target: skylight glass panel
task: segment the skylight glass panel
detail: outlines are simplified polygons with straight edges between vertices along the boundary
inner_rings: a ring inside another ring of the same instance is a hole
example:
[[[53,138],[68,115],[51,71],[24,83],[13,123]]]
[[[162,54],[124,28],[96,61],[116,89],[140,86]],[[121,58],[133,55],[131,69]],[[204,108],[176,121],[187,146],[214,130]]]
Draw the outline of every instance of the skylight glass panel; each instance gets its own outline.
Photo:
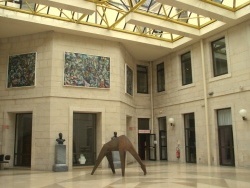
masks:
[[[126,11],[130,9],[131,7],[128,3],[127,1],[115,0],[111,0],[107,2],[115,8]]]
[[[183,36],[178,35],[164,31],[158,30],[155,28],[148,28],[126,23],[126,19],[131,13],[143,15],[150,22],[151,19],[159,19],[166,23],[172,22],[171,27],[175,25],[178,27],[178,24],[198,29],[200,29],[217,20],[192,12],[168,5],[168,0],[166,0],[163,4],[158,2],[155,0],[144,0],[146,1],[138,0],[85,0],[96,4],[96,12],[90,15],[86,15],[82,13],[63,9],[56,7],[51,7],[37,3],[37,4],[26,1],[22,1],[22,7],[19,3],[20,1],[11,2],[7,1],[1,4],[7,7],[11,7],[11,10],[15,11],[15,9],[19,12],[61,20],[71,22],[78,24],[93,26],[110,30],[122,32],[151,38],[173,42],[183,37]],[[212,6],[217,6],[228,10],[235,11],[247,5],[250,5],[250,0],[199,0],[203,2],[212,4]]]
[[[141,7],[146,10],[148,9],[156,3],[156,1],[154,0],[146,0],[145,2]],[[141,2],[139,0],[135,0],[136,4],[137,3]]]
[[[236,8],[240,6],[245,4],[250,3],[250,1],[248,0],[236,0],[235,7],[236,5]]]

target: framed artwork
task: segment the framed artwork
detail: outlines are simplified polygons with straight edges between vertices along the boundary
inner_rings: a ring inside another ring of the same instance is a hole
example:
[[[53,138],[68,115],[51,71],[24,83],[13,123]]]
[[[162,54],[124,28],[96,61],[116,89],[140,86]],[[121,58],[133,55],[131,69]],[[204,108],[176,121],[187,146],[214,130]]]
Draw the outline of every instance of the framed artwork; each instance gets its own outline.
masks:
[[[110,58],[108,57],[97,56],[78,53],[66,52],[65,53],[64,77],[64,85],[67,86],[80,86],[84,87],[101,88],[110,88]]]
[[[25,54],[15,55],[9,56],[8,72],[8,76],[7,81],[8,81],[7,86],[9,88],[19,87],[30,86],[34,86],[35,84],[35,71],[36,57],[36,53],[29,53]]]
[[[126,93],[131,94],[129,95],[133,96],[133,71],[127,64],[125,69],[126,73]]]

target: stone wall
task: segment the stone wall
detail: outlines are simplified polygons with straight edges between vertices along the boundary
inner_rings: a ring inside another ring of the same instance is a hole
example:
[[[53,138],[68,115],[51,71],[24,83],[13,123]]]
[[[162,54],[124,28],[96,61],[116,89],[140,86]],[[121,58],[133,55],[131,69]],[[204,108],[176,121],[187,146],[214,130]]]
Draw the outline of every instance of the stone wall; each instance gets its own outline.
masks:
[[[210,145],[210,156],[211,164],[219,165],[218,131],[216,119],[216,109],[231,108],[232,112],[233,129],[235,156],[235,160],[236,166],[249,166],[250,152],[250,148],[247,147],[250,140],[246,135],[250,133],[250,125],[249,121],[243,121],[238,112],[243,108],[249,111],[250,101],[250,65],[249,61],[250,57],[250,22],[248,21],[205,39],[160,59],[155,62],[153,72],[154,84],[156,84],[156,64],[164,62],[165,68],[166,92],[157,93],[154,88],[154,106],[155,124],[157,124],[157,117],[167,116],[167,119],[171,117],[175,118],[175,128],[168,126],[168,157],[169,161],[176,161],[175,150],[179,142],[181,149],[181,156],[180,161],[185,163],[185,147],[183,114],[193,112],[195,113],[196,143],[197,163],[208,164],[208,152],[207,137]],[[213,77],[211,46],[211,42],[225,36],[226,42],[227,57],[229,69],[229,73],[223,76]],[[191,51],[193,83],[185,86],[181,86],[181,78],[180,55]],[[204,70],[205,74],[203,74],[201,50],[201,46],[204,51]],[[206,109],[208,119],[206,123]],[[206,124],[209,128],[207,133]],[[209,95],[210,91],[214,94]]]

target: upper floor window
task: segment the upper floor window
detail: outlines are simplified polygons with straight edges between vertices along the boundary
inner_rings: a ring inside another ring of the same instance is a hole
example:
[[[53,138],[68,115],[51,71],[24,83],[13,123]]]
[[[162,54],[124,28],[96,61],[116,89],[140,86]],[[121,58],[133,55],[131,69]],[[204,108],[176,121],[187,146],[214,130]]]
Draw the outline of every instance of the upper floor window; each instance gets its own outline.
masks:
[[[129,95],[133,96],[133,71],[127,64],[126,67],[126,93],[131,94]]]
[[[164,63],[161,63],[157,65],[157,90],[158,92],[165,91],[165,78],[164,67]]]
[[[225,109],[218,109],[217,112],[217,118],[218,126],[229,126],[227,125],[231,126],[232,125],[232,121],[231,108],[227,108]]]
[[[192,77],[192,73],[191,56],[191,52],[188,52],[182,55],[181,56],[181,62],[182,78],[182,85],[184,85],[191,84],[193,81]]]
[[[217,76],[223,75],[228,73],[228,66],[227,59],[226,48],[225,37],[222,38],[217,40],[211,43],[212,50],[213,64],[213,68],[215,78]]]
[[[149,120],[151,119],[148,118],[138,118],[138,130],[150,130],[149,124]]]
[[[137,93],[142,93],[147,94],[148,92],[148,68],[147,66],[137,65]]]

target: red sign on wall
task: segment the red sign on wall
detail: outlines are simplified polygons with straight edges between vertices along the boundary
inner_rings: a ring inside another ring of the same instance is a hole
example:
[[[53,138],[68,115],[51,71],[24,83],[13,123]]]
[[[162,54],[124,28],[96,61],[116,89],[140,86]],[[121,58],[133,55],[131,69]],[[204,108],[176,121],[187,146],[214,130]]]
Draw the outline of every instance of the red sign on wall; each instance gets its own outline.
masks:
[[[150,134],[150,130],[139,130],[139,134]]]
[[[2,125],[2,128],[5,129],[9,129],[9,125]]]

